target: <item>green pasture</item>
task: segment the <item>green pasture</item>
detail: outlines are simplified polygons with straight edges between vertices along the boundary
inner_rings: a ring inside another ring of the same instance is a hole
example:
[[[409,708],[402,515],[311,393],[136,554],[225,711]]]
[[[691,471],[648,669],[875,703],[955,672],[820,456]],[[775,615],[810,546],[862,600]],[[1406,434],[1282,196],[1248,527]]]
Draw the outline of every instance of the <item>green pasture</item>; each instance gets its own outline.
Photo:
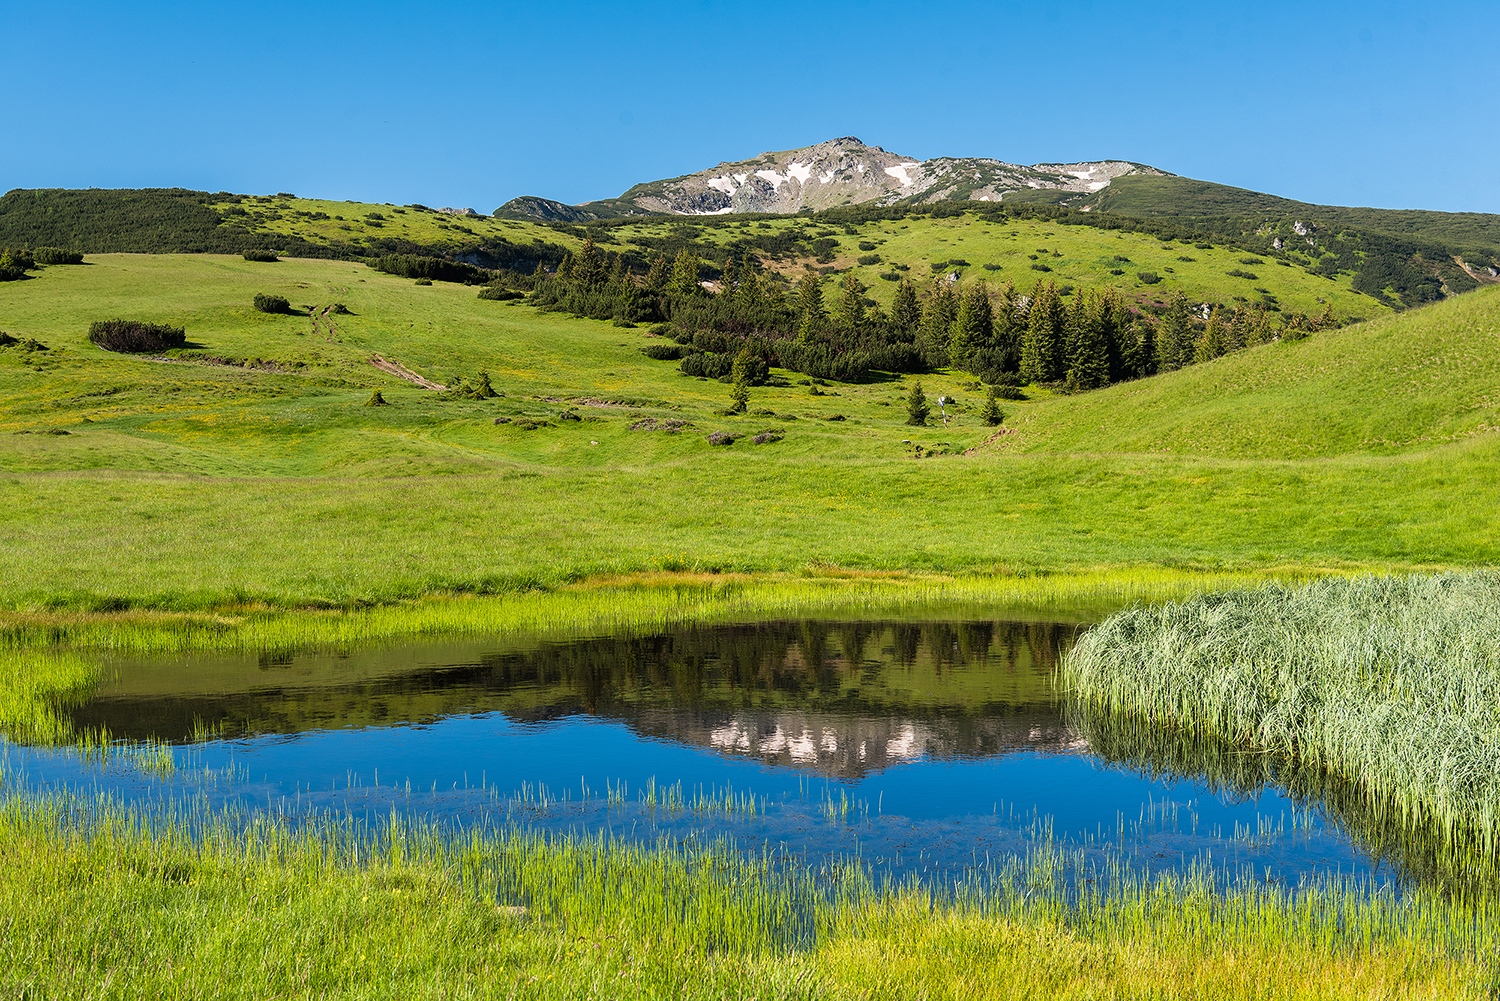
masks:
[[[903,402],[915,376],[818,386],[791,373],[751,392],[749,415],[721,416],[731,389],[643,355],[650,333],[479,298],[471,286],[420,285],[352,263],[296,260],[264,265],[222,256],[103,255],[0,286],[0,328],[49,348],[0,347],[0,499],[7,511],[0,568],[6,607],[202,606],[249,599],[283,605],[395,600],[425,593],[502,591],[638,571],[799,572],[810,567],[1004,574],[1140,565],[1242,569],[1455,566],[1496,560],[1495,353],[1500,299],[1492,290],[1297,342],[1271,344],[1171,374],[1070,397],[1029,390],[995,430],[976,416],[983,393],[968,375],[944,372],[920,377],[929,398],[954,397],[947,426],[909,427]],[[190,347],[162,359],[113,355],[87,342],[89,322],[117,316],[185,326]],[[442,385],[489,373],[502,398],[480,401],[426,390],[373,366],[376,354]],[[261,315],[249,306],[257,291],[286,296],[300,315]],[[681,431],[631,429],[644,421],[687,421]],[[729,447],[709,445],[713,430],[746,435]],[[748,437],[766,429],[784,438],[757,446]],[[391,406],[363,406],[377,387]]]

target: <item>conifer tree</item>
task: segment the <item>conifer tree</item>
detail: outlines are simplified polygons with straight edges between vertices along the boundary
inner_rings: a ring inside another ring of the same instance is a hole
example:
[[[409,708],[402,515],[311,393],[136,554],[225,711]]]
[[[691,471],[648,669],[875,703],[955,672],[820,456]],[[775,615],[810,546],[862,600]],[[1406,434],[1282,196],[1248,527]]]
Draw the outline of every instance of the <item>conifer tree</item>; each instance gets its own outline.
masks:
[[[568,253],[560,263],[556,271],[555,277],[562,282],[566,282],[570,280],[574,259],[573,253]]]
[[[908,278],[903,278],[896,289],[892,309],[892,319],[899,331],[913,335],[917,333],[922,321],[922,311],[914,285]]]
[[[1175,370],[1191,362],[1192,358],[1193,333],[1189,305],[1184,295],[1178,291],[1169,299],[1168,308],[1157,336],[1156,351],[1157,371],[1162,372]]]
[[[998,403],[998,392],[996,386],[992,385],[988,388],[986,402],[979,415],[987,426],[997,426],[1003,422],[1004,414]]]
[[[670,278],[667,284],[667,292],[676,297],[685,298],[699,294],[702,290],[699,281],[700,262],[696,254],[685,248],[677,254],[674,261]]]
[[[949,365],[948,346],[951,326],[957,315],[958,307],[957,298],[949,282],[944,278],[938,278],[924,311],[922,326],[917,343],[928,365],[935,368]]]
[[[823,306],[823,296],[820,279],[813,274],[806,274],[797,286],[796,311],[799,317],[797,340],[806,341],[822,330],[826,317]]]
[[[733,361],[731,372],[733,384],[730,410],[735,413],[744,413],[747,407],[749,396],[748,387],[753,357],[748,346],[741,349]]]
[[[1227,349],[1217,306],[1209,316],[1204,330],[1197,339],[1194,346],[1194,362],[1199,363],[1212,360],[1225,354]]]
[[[856,330],[863,326],[865,318],[864,294],[865,288],[854,273],[850,271],[841,285],[838,316],[842,325]]]
[[[646,276],[644,284],[646,289],[652,292],[659,292],[663,291],[668,275],[668,265],[664,255],[658,253],[653,260]]]
[[[993,316],[987,288],[981,280],[970,287],[962,297],[954,320],[951,327],[948,348],[950,364],[960,369],[970,369],[976,351],[988,344],[993,330]]]
[[[1058,381],[1064,374],[1063,359],[1063,319],[1061,303],[1054,283],[1038,283],[1032,294],[1027,313],[1027,326],[1022,345],[1021,376],[1033,383]]]
[[[601,259],[591,235],[585,237],[584,243],[580,251],[574,256],[570,272],[571,279],[575,285],[587,288],[603,283],[606,277],[605,264]]]
[[[926,426],[930,410],[919,379],[914,384],[908,396],[906,404],[908,415],[907,425],[915,426]]]
[[[737,283],[737,271],[734,257],[730,255],[726,260],[720,279],[720,295],[731,295],[735,292]]]
[[[1334,329],[1338,328],[1338,322],[1333,310],[1331,302],[1326,302],[1323,310],[1313,324],[1312,329],[1315,331]]]
[[[1069,316],[1069,338],[1071,351],[1068,360],[1067,383],[1075,390],[1095,389],[1108,385],[1109,379],[1108,345],[1105,338],[1101,304],[1093,295],[1079,293]]]

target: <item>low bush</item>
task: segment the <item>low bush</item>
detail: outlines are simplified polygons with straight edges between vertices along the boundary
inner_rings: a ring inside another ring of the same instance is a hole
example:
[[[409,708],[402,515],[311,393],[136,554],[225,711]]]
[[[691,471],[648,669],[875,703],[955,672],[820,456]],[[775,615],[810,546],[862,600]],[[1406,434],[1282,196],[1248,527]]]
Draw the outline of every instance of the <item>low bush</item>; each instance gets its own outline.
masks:
[[[37,263],[44,265],[77,265],[83,262],[83,253],[54,247],[41,247],[36,250],[34,258]]]
[[[901,276],[898,272],[891,271],[878,274],[880,279],[893,282],[900,281]]]
[[[981,266],[987,271],[991,271],[992,272],[1002,270],[1003,265],[992,263],[987,263]]]
[[[882,261],[880,254],[866,254],[857,258],[857,263],[862,266],[879,265]]]
[[[1125,274],[1125,271],[1123,269],[1116,268],[1110,269],[1108,273],[1115,276],[1120,276]]]
[[[968,261],[963,259],[956,258],[954,259],[949,259],[947,263],[949,266],[956,267],[966,267],[970,266]]]
[[[1258,275],[1252,272],[1237,268],[1226,271],[1227,276],[1242,278],[1252,280],[1258,280]]]
[[[248,249],[243,251],[242,256],[245,261],[272,263],[279,261],[279,257],[275,251],[263,249]]]
[[[506,301],[524,298],[524,293],[509,289],[492,286],[486,286],[480,290],[477,297],[484,300]]]
[[[1154,272],[1148,271],[1137,272],[1138,279],[1143,283],[1149,285],[1153,285],[1161,281],[1160,276]]]
[[[104,350],[126,353],[156,352],[181,347],[185,344],[185,328],[167,325],[115,319],[94,322],[89,329],[89,340]]]
[[[866,252],[877,250],[877,245],[868,241],[860,241],[858,244],[858,250]]]
[[[1053,269],[1049,265],[1037,262],[1030,265],[1031,269],[1040,272],[1049,272]]]
[[[253,306],[255,310],[265,313],[276,314],[291,314],[291,307],[289,302],[285,297],[263,294],[256,294],[253,300]]]
[[[660,361],[678,361],[685,357],[689,351],[687,347],[675,344],[648,344],[639,350],[649,358]]]

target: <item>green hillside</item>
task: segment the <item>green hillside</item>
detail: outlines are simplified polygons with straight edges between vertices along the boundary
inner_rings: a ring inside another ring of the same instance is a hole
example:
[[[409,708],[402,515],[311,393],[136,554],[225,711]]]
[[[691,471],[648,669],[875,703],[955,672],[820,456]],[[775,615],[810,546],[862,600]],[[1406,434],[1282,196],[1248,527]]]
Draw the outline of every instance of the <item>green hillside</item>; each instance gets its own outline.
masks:
[[[1362,453],[1391,454],[1492,435],[1500,429],[1500,289],[1492,287],[1413,311],[1295,341],[1285,341],[1230,355],[1159,377],[1117,385],[1104,390],[1041,403],[1018,414],[1016,438],[1006,446],[1017,450],[1163,453],[1233,457],[1324,457]]]
[[[1493,290],[1295,343],[1270,344],[1192,368],[1092,393],[1060,397],[1035,387],[1007,410],[998,434],[977,416],[983,393],[967,373],[921,375],[929,399],[951,396],[948,425],[908,426],[904,404],[915,375],[820,385],[783,370],[752,391],[748,415],[723,415],[731,388],[642,355],[652,333],[478,298],[473,287],[440,282],[425,287],[351,262],[296,260],[264,265],[224,256],[102,255],[0,285],[0,315],[13,343],[0,348],[0,495],[8,515],[0,561],[5,607],[202,607],[254,599],[280,605],[387,600],[426,593],[492,591],[640,571],[1030,572],[1149,564],[1206,568],[1447,566],[1500,559],[1492,511],[1500,510],[1492,372],[1500,297]],[[87,342],[88,323],[114,315],[185,326],[188,346],[158,359],[107,353]],[[483,369],[503,396],[482,401],[422,388],[371,363],[376,357],[438,384],[472,383]],[[256,292],[286,296],[294,315],[259,314],[249,304]],[[727,447],[709,444],[711,432],[743,436]],[[391,406],[364,406],[378,388]]]

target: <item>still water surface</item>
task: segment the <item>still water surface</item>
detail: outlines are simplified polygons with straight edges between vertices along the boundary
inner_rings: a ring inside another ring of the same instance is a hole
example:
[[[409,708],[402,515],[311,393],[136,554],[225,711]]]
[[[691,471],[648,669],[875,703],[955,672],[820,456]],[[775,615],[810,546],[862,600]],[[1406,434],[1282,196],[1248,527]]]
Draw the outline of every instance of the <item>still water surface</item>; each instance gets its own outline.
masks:
[[[72,753],[6,747],[5,768],[13,784],[39,791],[105,792],[141,804],[195,798],[218,808],[268,809],[293,815],[352,814],[377,819],[397,812],[464,825],[513,825],[641,838],[725,834],[744,844],[813,856],[854,852],[897,871],[940,873],[1009,854],[1049,836],[1087,853],[1122,852],[1150,869],[1207,861],[1227,872],[1252,867],[1260,877],[1293,881],[1318,871],[1379,872],[1381,868],[1331,820],[1273,786],[1224,788],[1185,767],[1161,775],[1159,766],[1096,748],[1069,716],[1053,670],[1082,627],[1072,622],[974,620],[933,622],[785,622],[679,629],[659,634],[545,643],[472,639],[323,654],[195,657],[117,663],[74,719],[82,727],[105,727],[118,738],[170,740],[177,769],[157,776],[116,759],[103,767]]]

